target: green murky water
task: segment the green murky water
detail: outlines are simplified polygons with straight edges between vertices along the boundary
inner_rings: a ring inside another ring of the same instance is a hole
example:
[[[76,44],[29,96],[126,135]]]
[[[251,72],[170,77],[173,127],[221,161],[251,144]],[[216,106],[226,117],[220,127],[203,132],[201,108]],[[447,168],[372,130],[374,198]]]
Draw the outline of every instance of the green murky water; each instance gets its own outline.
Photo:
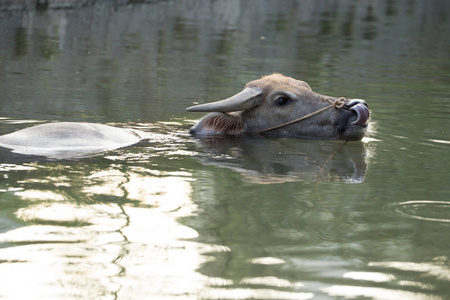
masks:
[[[35,161],[0,151],[0,298],[119,299],[446,299],[450,293],[450,191],[449,187],[450,107],[450,5],[444,1],[381,1],[357,3],[353,1],[159,1],[148,3],[115,3],[98,1],[95,5],[61,9],[0,11],[0,134],[48,121],[78,121],[120,124],[148,132],[153,137],[146,143],[78,160],[60,161]],[[201,114],[186,113],[185,108],[194,102],[219,100],[240,91],[244,83],[275,71],[307,81],[315,91],[331,95],[366,99],[378,128],[372,138],[347,144],[330,158],[342,142],[263,137],[198,140],[188,135],[188,129]]]

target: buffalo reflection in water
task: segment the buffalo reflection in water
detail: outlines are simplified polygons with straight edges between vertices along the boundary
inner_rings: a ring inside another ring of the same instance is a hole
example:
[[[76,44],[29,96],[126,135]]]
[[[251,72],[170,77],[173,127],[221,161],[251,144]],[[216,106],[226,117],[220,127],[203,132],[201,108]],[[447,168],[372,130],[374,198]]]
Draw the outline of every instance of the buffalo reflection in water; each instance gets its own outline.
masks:
[[[275,138],[256,135],[248,136],[217,136],[197,137],[201,147],[211,152],[201,156],[201,162],[206,165],[211,165],[235,170],[243,175],[246,181],[265,184],[301,181],[324,181],[354,183],[364,182],[370,151],[365,143],[346,143],[344,146],[342,141],[317,140],[310,140],[290,138]]]

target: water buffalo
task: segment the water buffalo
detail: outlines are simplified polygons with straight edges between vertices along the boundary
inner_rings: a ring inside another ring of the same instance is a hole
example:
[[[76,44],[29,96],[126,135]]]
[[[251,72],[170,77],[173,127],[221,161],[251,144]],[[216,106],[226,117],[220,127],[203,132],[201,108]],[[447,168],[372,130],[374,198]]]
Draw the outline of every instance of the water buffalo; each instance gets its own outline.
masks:
[[[370,113],[365,101],[356,99],[350,100],[325,96],[313,92],[307,83],[279,74],[273,74],[248,83],[243,91],[227,99],[212,103],[203,104],[190,107],[187,111],[211,112],[191,128],[190,132],[197,135],[215,135],[219,134],[234,135],[239,135],[245,132],[263,132],[267,131],[281,135],[309,137],[328,139],[359,140],[364,137],[368,129]],[[59,159],[79,157],[132,145],[148,138],[148,134],[136,130],[119,128],[101,124],[63,122],[43,124],[20,130],[0,137],[0,147],[9,149],[16,153],[42,156]]]
[[[250,82],[246,84],[244,90],[229,98],[215,102],[196,105],[186,109],[191,112],[212,112],[201,119],[196,125],[191,128],[190,133],[197,135],[216,135],[220,134],[237,135],[247,132],[251,133],[266,132],[280,135],[327,139],[340,139],[349,141],[360,140],[366,135],[368,129],[370,113],[365,100],[337,98],[322,95],[314,92],[306,82],[298,80],[279,74],[272,74]]]

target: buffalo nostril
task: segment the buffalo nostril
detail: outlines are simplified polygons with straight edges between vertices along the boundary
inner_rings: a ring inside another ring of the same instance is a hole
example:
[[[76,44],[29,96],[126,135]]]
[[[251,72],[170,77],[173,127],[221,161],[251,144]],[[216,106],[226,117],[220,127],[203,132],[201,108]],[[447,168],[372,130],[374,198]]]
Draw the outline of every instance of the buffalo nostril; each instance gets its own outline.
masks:
[[[370,116],[370,112],[366,105],[363,104],[365,103],[357,103],[357,104],[350,108],[349,110],[355,112],[357,116],[357,119],[350,124],[355,125],[366,126],[368,122]]]
[[[364,100],[360,99],[354,99],[352,100],[348,103],[346,105],[345,104],[343,108],[348,110],[352,107],[358,104],[362,104],[368,108],[368,104]]]

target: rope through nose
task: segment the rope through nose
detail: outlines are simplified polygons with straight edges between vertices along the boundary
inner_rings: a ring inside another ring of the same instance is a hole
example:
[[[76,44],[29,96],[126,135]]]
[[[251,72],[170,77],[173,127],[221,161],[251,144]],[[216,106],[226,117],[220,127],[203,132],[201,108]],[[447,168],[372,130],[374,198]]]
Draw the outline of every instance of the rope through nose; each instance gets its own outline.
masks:
[[[314,112],[288,122],[268,128],[262,130],[256,131],[256,133],[260,133],[270,131],[276,129],[296,123],[311,117],[324,111],[330,108],[341,109],[345,104],[345,98],[341,97],[334,101],[328,98],[329,97],[320,96],[320,100],[323,102],[327,101],[330,102],[330,105],[318,110]]]

